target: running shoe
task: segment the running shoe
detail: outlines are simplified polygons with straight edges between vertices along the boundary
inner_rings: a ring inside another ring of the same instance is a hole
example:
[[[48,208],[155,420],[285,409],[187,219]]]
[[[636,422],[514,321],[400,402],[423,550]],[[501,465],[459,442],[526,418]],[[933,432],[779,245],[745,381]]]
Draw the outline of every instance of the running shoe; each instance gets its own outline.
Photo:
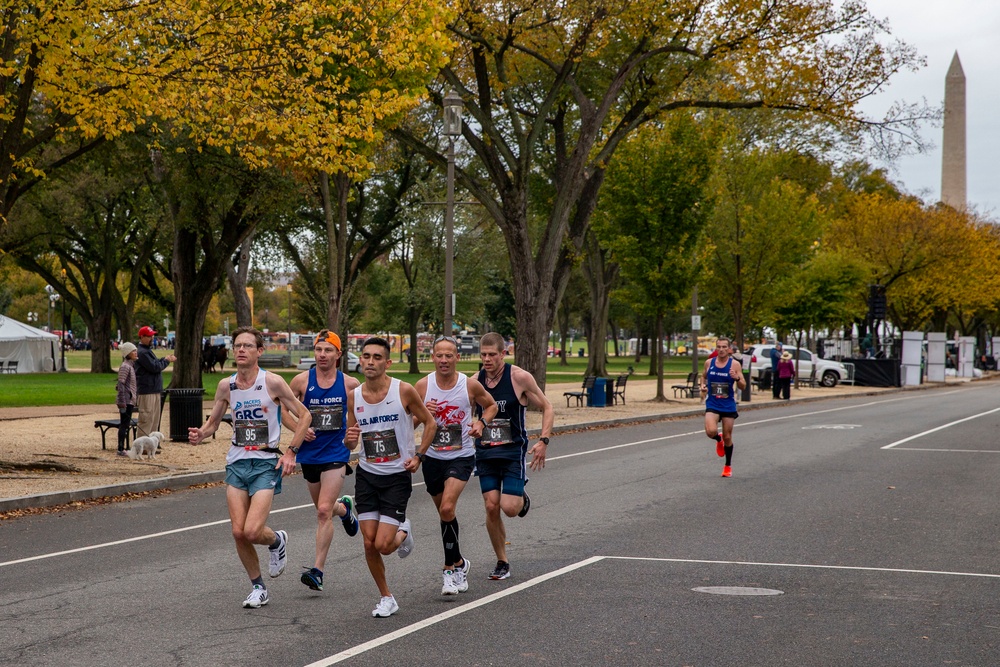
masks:
[[[399,526],[399,530],[406,532],[406,537],[402,542],[397,549],[397,553],[400,558],[405,558],[409,556],[414,547],[414,542],[411,531],[411,525],[409,519],[407,519]]]
[[[441,592],[442,595],[457,595],[459,591],[454,578],[454,570],[443,570],[443,584]]]
[[[732,476],[732,471],[731,466],[727,465],[726,464],[723,468],[721,477],[725,477],[728,478]]]
[[[524,517],[528,512],[530,508],[530,500],[527,494],[525,492],[523,496],[524,501],[522,509],[518,514],[518,517]]]
[[[317,591],[323,591],[323,573],[315,567],[312,568],[306,568],[307,571],[301,574],[300,581],[311,589]]]
[[[508,562],[498,560],[497,564],[493,572],[489,575],[489,579],[494,580],[502,580],[510,577],[510,568]]]
[[[724,439],[721,437],[716,437],[716,452],[719,457],[725,456],[724,445]]]
[[[243,608],[259,608],[264,605],[268,604],[269,600],[268,592],[266,588],[260,585],[255,584],[251,592],[242,604]]]
[[[345,507],[347,511],[341,519],[344,529],[347,535],[352,537],[358,534],[359,528],[359,523],[354,508],[354,502],[352,497],[348,495],[344,495],[339,500]]]
[[[462,567],[455,567],[453,571],[453,579],[459,593],[468,591],[468,575],[470,567],[470,562],[468,558],[464,558]]]
[[[281,575],[285,570],[287,563],[286,547],[288,537],[286,531],[280,530],[275,532],[280,542],[277,548],[269,549],[270,554],[269,569],[268,573],[270,577],[275,578]]]
[[[393,596],[389,596],[381,597],[380,601],[372,612],[372,616],[378,618],[387,618],[399,610],[399,607]]]

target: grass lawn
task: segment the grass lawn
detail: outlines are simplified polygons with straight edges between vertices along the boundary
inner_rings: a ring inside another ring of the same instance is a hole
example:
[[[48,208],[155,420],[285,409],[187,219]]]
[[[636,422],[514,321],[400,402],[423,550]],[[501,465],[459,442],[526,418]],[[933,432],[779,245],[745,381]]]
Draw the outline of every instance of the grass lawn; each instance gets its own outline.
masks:
[[[87,372],[90,367],[90,352],[74,351],[66,353],[68,373],[45,373],[0,375],[0,407],[15,407],[65,405],[108,404],[114,411],[116,373],[94,374]],[[571,357],[563,367],[557,359],[549,358],[546,379],[547,384],[582,382],[587,365],[587,358]],[[647,377],[649,362],[646,357],[637,365],[632,357],[611,357],[608,364],[608,375],[614,376],[628,372],[628,366],[634,366],[637,378]],[[395,361],[390,371],[391,375],[411,384],[434,369],[430,362],[420,363],[421,374],[408,374],[409,363]],[[665,376],[672,378],[683,378],[691,369],[691,358],[668,358],[665,362]],[[224,374],[203,374],[202,381],[205,388],[205,400],[213,400],[218,382]],[[478,370],[480,363],[476,360],[459,362],[459,372],[472,373]],[[289,381],[300,371],[279,369],[278,374]],[[163,373],[163,385],[169,386],[172,374],[169,370]],[[112,361],[116,368],[120,360],[115,352]]]

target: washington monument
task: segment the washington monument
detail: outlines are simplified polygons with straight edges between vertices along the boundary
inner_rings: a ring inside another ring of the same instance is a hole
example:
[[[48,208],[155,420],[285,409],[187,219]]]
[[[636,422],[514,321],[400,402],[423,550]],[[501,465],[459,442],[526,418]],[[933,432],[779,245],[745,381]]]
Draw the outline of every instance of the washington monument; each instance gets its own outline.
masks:
[[[967,202],[966,167],[966,80],[959,57],[956,50],[946,76],[945,91],[942,163],[942,177],[941,202],[959,210],[965,210]]]

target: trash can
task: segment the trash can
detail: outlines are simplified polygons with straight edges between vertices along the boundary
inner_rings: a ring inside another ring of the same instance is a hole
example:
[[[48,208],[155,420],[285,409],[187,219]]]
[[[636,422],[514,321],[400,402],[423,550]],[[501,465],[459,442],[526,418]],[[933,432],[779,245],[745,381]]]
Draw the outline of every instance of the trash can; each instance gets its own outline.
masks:
[[[594,386],[591,390],[588,399],[590,407],[606,407],[606,389],[607,379],[599,377],[595,379]]]
[[[202,407],[205,390],[201,388],[186,388],[182,389],[169,389],[165,391],[169,394],[170,410],[170,439],[175,442],[188,441],[188,428],[196,428],[201,426],[203,422]]]

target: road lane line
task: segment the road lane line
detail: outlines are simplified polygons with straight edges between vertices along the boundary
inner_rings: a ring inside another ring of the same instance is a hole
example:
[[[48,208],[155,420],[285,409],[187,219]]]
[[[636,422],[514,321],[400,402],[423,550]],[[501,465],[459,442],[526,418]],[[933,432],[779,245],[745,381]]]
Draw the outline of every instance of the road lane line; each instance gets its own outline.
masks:
[[[918,433],[885,446],[880,449],[891,449],[899,445],[945,429],[955,425],[995,413],[1000,411],[999,407],[989,411],[980,413],[961,419]]]
[[[897,568],[811,564],[717,560],[622,556],[604,556],[603,558],[609,560],[630,560],[719,565],[736,565],[809,569],[822,569],[856,571],[912,574],[921,574],[1000,579],[1000,574],[968,572],[928,570]]]
[[[603,556],[595,556],[539,576],[522,583],[465,604],[445,612],[432,616],[336,654],[309,664],[305,667],[327,667],[441,622],[501,599],[602,560]]]

